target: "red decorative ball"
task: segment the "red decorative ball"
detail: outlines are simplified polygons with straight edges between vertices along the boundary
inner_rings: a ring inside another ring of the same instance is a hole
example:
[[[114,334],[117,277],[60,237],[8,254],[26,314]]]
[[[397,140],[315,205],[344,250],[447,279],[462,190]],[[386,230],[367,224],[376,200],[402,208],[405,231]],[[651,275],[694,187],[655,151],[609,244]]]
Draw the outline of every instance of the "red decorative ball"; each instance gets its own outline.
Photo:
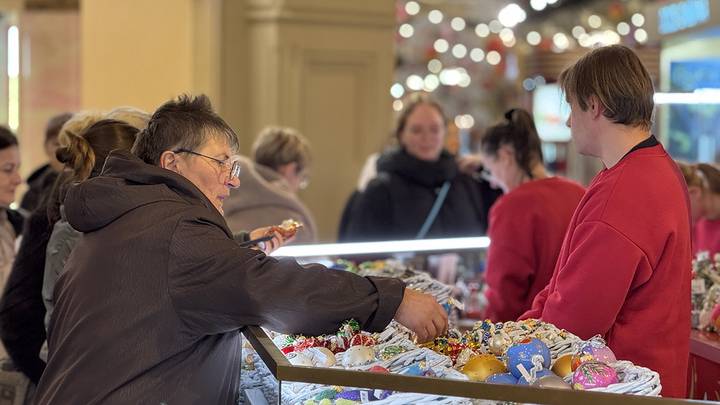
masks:
[[[391,372],[382,366],[376,365],[367,370],[370,372],[385,374],[389,374]]]
[[[370,336],[361,334],[355,334],[350,340],[350,346],[374,346],[376,343],[374,339]]]
[[[324,347],[324,340],[315,337],[305,338],[306,339],[299,340],[294,343],[295,349],[299,351],[309,348],[316,347]]]

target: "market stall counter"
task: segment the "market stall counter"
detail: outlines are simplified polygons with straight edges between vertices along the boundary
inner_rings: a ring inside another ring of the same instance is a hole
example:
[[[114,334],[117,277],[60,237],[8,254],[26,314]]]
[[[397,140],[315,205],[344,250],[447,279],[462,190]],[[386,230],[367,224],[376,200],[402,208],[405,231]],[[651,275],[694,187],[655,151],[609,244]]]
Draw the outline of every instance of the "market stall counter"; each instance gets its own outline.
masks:
[[[508,402],[567,405],[614,405],[618,404],[637,405],[668,405],[713,404],[708,401],[682,400],[644,396],[615,394],[611,393],[514,385],[505,385],[429,377],[412,376],[292,365],[261,327],[247,327],[243,333],[276,380],[278,404],[292,403],[283,399],[283,383],[298,382],[312,384],[319,384],[330,387],[349,387],[366,388],[374,390],[388,390],[406,393],[428,394],[432,399],[429,403],[441,403],[440,397],[451,400],[445,403],[485,403]],[[395,403],[423,403],[422,396],[414,396],[415,400]],[[488,402],[471,401],[482,399]]]
[[[452,328],[446,335],[420,345],[410,331],[393,321],[384,331],[374,334],[362,331],[354,321],[348,320],[335,335],[315,336],[294,336],[281,334],[255,327],[248,327],[243,332],[248,342],[243,352],[245,366],[243,374],[246,401],[254,405],[268,403],[313,405],[390,404],[486,404],[504,402],[551,404],[682,404],[702,402],[659,398],[662,386],[657,372],[616,358],[599,336],[585,342],[571,333],[537,320],[499,323],[480,321],[463,331]],[[432,294],[450,313],[463,305],[453,299],[452,288],[437,281],[426,272],[409,267],[396,260],[379,260],[358,264],[345,260],[337,260],[346,254],[378,256],[372,249],[385,248],[384,255],[394,256],[387,244],[374,246],[355,244],[351,247],[334,245],[323,249],[295,246],[292,256],[329,260],[339,271],[351,271],[363,276],[369,275],[401,278],[412,288]],[[411,242],[390,244],[402,252],[413,251],[412,246],[423,246],[421,251],[452,251],[451,246],[463,246],[460,240],[423,245]],[[483,237],[465,245],[465,249],[485,249],[488,241]]]

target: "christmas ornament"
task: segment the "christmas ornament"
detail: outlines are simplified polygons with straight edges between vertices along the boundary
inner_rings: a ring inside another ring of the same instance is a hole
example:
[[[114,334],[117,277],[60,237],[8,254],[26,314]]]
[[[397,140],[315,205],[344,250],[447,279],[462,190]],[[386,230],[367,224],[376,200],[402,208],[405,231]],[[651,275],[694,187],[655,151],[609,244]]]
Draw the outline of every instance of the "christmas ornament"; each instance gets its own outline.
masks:
[[[507,372],[507,369],[503,363],[494,356],[489,354],[483,354],[472,358],[464,365],[461,371],[468,376],[470,380],[483,382],[490,376],[495,374]]]
[[[584,389],[601,388],[606,387],[619,381],[616,371],[608,365],[597,361],[588,361],[581,364],[574,373],[572,378],[573,388],[576,389]]]
[[[552,371],[557,375],[563,378],[573,373],[572,363],[573,355],[565,355],[558,358],[555,362],[552,367]]]

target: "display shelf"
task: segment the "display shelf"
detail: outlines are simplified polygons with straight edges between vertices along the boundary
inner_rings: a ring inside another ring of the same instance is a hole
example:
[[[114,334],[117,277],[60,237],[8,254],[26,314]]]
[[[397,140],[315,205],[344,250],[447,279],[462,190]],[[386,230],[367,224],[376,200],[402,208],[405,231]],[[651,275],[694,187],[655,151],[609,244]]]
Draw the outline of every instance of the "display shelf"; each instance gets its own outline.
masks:
[[[717,333],[692,330],[690,336],[690,352],[688,376],[688,390],[690,398],[703,399],[711,399],[716,401],[720,400],[719,384],[720,380],[720,337]]]
[[[720,364],[720,336],[716,333],[697,331],[699,330],[692,330],[690,334],[690,353],[708,360],[714,363]]]
[[[312,383],[327,385],[390,390],[404,392],[442,395],[466,398],[541,404],[573,405],[577,404],[592,405],[628,404],[633,405],[712,404],[708,401],[686,400],[593,392],[587,391],[538,388],[529,386],[501,385],[427,377],[420,377],[392,374],[385,374],[337,369],[293,366],[275,345],[262,328],[251,326],[244,328],[242,332],[277,381]]]

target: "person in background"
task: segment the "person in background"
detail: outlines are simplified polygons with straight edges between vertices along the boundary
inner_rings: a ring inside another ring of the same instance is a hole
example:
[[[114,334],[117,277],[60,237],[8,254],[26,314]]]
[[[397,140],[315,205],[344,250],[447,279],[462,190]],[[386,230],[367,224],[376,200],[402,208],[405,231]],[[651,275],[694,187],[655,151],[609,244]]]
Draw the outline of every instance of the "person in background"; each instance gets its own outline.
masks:
[[[355,241],[450,237],[480,235],[485,233],[487,225],[486,213],[492,202],[483,200],[482,184],[470,176],[460,173],[454,157],[443,148],[447,122],[441,107],[425,95],[413,94],[408,99],[398,121],[395,132],[399,145],[383,153],[377,160],[377,176],[370,181],[365,189],[351,200],[350,212],[344,215],[343,239]]]
[[[299,132],[291,128],[275,127],[268,127],[260,132],[253,146],[252,153],[252,161],[241,156],[239,160],[241,166],[240,179],[240,187],[232,191],[224,206],[224,216],[230,229],[234,232],[262,227],[271,224],[279,224],[289,218],[304,224],[293,241],[299,243],[311,243],[316,241],[316,225],[312,214],[297,196],[298,191],[306,187],[309,179],[309,168],[311,161],[309,142]]]
[[[690,201],[693,230],[693,255],[702,252],[707,252],[712,256],[720,251],[720,170],[715,166],[707,163],[689,164],[682,162],[677,162],[679,166],[687,185]]]
[[[150,117],[147,112],[131,106],[124,106],[120,107],[116,107],[105,114],[104,119],[115,120],[124,122],[140,130],[144,129],[146,127]]]
[[[68,132],[62,146],[57,151],[59,161],[65,166],[65,171],[59,180],[54,186],[50,201],[47,206],[47,213],[50,223],[54,223],[51,235],[47,243],[42,290],[42,296],[46,311],[45,316],[45,327],[47,331],[54,306],[54,289],[56,281],[62,273],[68,257],[81,234],[70,226],[65,217],[62,204],[65,198],[68,188],[73,184],[81,182],[99,175],[107,157],[114,150],[130,150],[135,141],[138,132],[138,128],[125,122],[112,119],[104,119],[95,123],[80,134]]]
[[[29,214],[35,210],[39,204],[43,196],[49,192],[58,174],[62,169],[62,164],[56,160],[55,152],[59,145],[58,140],[59,133],[64,124],[72,117],[72,113],[63,113],[53,117],[48,121],[45,131],[44,150],[48,159],[48,162],[31,173],[27,180],[29,188],[22,198],[20,204],[20,208]]]
[[[488,252],[485,276],[487,305],[484,317],[496,322],[513,321],[529,309],[534,298],[550,281],[565,233],[573,213],[585,191],[583,187],[569,180],[548,175],[544,166],[540,139],[531,115],[526,110],[514,109],[505,113],[505,122],[489,128],[481,139],[480,156],[492,183],[497,184],[505,193],[491,208],[488,235],[491,241]]]
[[[532,307],[521,319],[536,318],[572,332],[584,340],[600,334],[617,357],[659,372],[663,396],[684,398],[686,393],[691,307],[691,227],[687,188],[677,166],[651,132],[654,90],[651,78],[638,56],[626,46],[614,45],[594,49],[582,57],[572,66],[561,73],[559,83],[570,106],[570,115],[567,124],[579,153],[599,158],[605,167],[593,180],[575,212],[568,228],[550,284],[535,297]]]
[[[20,213],[10,208],[15,199],[15,192],[18,186],[23,182],[19,174],[20,162],[20,155],[17,139],[8,128],[0,126],[0,292],[4,289],[6,281],[15,258],[16,241],[22,232],[23,218]]]
[[[55,307],[50,327],[48,364],[37,390],[37,403],[170,403],[236,404],[241,363],[240,329],[246,325],[260,325],[280,332],[313,335],[334,333],[346,319],[355,319],[365,331],[381,331],[394,318],[426,341],[447,331],[447,314],[432,296],[407,289],[402,281],[390,278],[360,277],[349,272],[331,270],[319,265],[300,266],[295,260],[270,258],[260,251],[243,247],[234,238],[222,216],[223,204],[233,187],[238,187],[238,167],[233,158],[239,144],[235,133],[212,109],[206,96],[184,97],[166,102],[154,113],[146,129],[140,132],[131,153],[113,151],[107,159],[102,175],[69,188],[65,202],[66,220],[82,234],[65,267],[73,269],[64,273],[57,282]],[[276,233],[277,242],[282,242],[282,236]]]
[[[40,356],[41,348],[46,340],[45,309],[42,293],[47,248],[53,226],[59,215],[54,215],[50,218],[47,210],[52,207],[50,203],[50,193],[46,193],[39,205],[26,221],[21,243],[0,303],[0,337],[17,369],[27,376],[33,384],[37,384],[47,363]],[[58,139],[61,146],[67,146],[90,126],[104,118],[104,114],[97,112],[82,112],[76,114],[63,125]],[[149,117],[147,113],[142,113],[145,117],[145,123]]]

